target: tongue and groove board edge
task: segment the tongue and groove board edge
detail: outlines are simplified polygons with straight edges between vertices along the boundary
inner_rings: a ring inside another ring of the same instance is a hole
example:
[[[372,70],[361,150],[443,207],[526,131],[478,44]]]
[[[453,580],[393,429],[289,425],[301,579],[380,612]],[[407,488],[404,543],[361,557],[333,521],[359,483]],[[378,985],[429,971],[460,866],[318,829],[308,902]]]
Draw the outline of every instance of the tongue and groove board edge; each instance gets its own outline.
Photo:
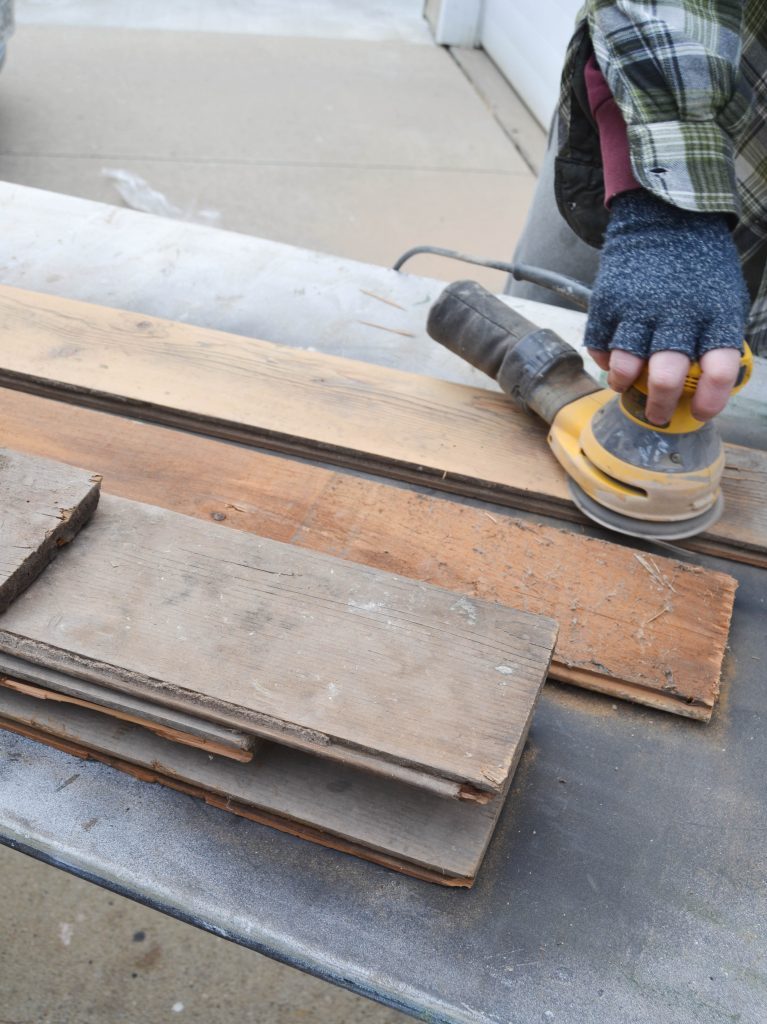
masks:
[[[326,757],[348,749],[495,795],[503,790],[548,670],[557,628],[553,619],[478,600],[457,599],[454,593],[428,584],[237,531],[227,531],[172,512],[106,495],[88,530],[0,618],[0,651],[257,735],[300,741]]]
[[[62,546],[71,542],[93,513],[99,500],[100,477],[87,471],[47,460],[0,448],[0,613],[45,569],[56,556]]]
[[[230,748],[248,761],[256,740],[248,734],[221,727],[204,719],[160,707],[156,704],[123,694],[115,695],[105,688],[38,665],[34,665],[0,652],[0,684],[5,676],[31,684],[41,689],[47,689],[97,705],[106,712],[113,710],[139,718],[168,729],[183,732],[207,742]]]
[[[560,626],[550,673],[553,679],[692,718],[709,720],[717,694],[737,583],[731,576],[656,555],[648,556],[621,545],[523,521],[498,510],[489,511],[211,439],[74,406],[62,418],[60,402],[7,390],[0,392],[0,429],[25,451],[77,464],[100,464],[106,491],[198,518],[224,529],[235,528],[436,584],[464,597],[491,600],[555,618]]]
[[[329,462],[564,519],[584,521],[570,499],[564,473],[546,448],[544,425],[520,412],[506,395],[332,356],[320,354],[4,286],[0,288],[0,385],[282,452]],[[690,549],[764,567],[767,563],[767,453],[726,445],[725,516],[708,533],[682,543]]]
[[[382,778],[276,744],[263,743],[252,762],[241,764],[163,739],[135,725],[113,722],[106,716],[78,707],[45,704],[9,690],[0,691],[0,727],[81,757],[99,760],[148,782],[158,782],[239,815],[426,880],[454,886],[471,886],[504,805],[508,782],[499,798],[486,805],[450,800],[405,784]],[[514,770],[522,749],[521,744],[515,754]]]
[[[158,723],[155,714],[144,716],[122,710],[113,706],[109,707],[55,690],[51,690],[17,679],[0,675],[0,688],[10,690],[40,701],[52,701],[56,703],[69,704],[108,715],[121,721],[140,726],[169,741],[203,750],[210,754],[227,757],[240,762],[247,762],[253,759],[253,748],[245,750],[199,736],[198,731],[190,732]]]

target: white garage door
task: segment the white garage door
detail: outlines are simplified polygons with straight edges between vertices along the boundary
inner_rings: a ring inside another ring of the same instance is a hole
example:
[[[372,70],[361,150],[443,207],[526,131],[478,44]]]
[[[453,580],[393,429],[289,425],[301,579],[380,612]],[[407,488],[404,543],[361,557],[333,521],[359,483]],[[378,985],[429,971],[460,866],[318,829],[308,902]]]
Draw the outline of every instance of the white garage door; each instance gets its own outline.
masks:
[[[498,66],[540,122],[547,127],[556,104],[563,58],[573,27],[576,14],[583,0],[485,0],[482,9],[480,29],[480,43]]]

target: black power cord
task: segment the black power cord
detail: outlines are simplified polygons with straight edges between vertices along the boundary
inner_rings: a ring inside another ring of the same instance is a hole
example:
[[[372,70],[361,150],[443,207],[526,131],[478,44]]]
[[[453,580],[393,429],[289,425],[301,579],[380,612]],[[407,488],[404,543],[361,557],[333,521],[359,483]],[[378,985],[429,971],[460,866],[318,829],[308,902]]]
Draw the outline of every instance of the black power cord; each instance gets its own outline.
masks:
[[[519,263],[515,263],[479,258],[450,249],[425,245],[411,248],[399,257],[391,269],[399,272],[403,265],[413,257],[422,254],[435,255],[508,273],[517,280],[523,280],[549,290],[585,310],[588,308],[592,290],[581,282],[555,272]]]

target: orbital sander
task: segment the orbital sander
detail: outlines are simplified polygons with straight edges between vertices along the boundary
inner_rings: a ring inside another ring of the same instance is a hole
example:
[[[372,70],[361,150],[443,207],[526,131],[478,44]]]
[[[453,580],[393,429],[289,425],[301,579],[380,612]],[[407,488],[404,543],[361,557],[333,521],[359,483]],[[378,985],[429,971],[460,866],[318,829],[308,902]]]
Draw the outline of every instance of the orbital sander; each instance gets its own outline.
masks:
[[[691,537],[712,526],[722,514],[721,478],[724,467],[723,445],[713,422],[703,423],[692,417],[691,404],[701,370],[697,363],[690,368],[678,406],[669,422],[661,427],[646,420],[647,370],[622,396],[600,386],[585,370],[579,353],[551,330],[539,328],[474,281],[461,281],[448,286],[430,310],[427,327],[430,336],[492,378],[526,411],[537,413],[550,427],[548,443],[568,476],[572,500],[583,513],[604,527],[635,537],[668,541]],[[734,392],[746,385],[751,372],[751,354],[746,344]]]

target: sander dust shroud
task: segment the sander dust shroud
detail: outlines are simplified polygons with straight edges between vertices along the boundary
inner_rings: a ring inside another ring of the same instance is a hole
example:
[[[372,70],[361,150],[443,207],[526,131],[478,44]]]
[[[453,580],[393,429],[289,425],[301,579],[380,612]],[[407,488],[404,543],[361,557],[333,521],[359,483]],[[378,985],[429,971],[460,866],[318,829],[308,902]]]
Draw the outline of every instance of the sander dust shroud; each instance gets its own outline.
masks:
[[[713,422],[703,423],[692,417],[691,403],[701,371],[697,363],[690,368],[679,403],[670,421],[662,427],[649,423],[644,414],[647,391],[647,370],[622,396],[600,386],[584,369],[583,361],[575,349],[549,329],[541,329],[473,281],[459,281],[447,287],[430,311],[426,329],[431,337],[491,377],[526,411],[537,413],[550,427],[548,443],[568,476],[572,500],[583,513],[604,527],[633,537],[669,541],[691,537],[714,525],[724,508],[720,485],[724,464],[724,447]],[[516,265],[492,263],[518,277],[548,287],[585,308],[591,293],[586,286],[550,272]],[[746,385],[752,369],[751,353],[745,344],[735,391]],[[435,250],[424,246],[401,257],[394,269],[415,253]],[[462,258],[457,252],[437,250],[439,254]],[[467,261],[486,265],[490,262],[467,257]]]

